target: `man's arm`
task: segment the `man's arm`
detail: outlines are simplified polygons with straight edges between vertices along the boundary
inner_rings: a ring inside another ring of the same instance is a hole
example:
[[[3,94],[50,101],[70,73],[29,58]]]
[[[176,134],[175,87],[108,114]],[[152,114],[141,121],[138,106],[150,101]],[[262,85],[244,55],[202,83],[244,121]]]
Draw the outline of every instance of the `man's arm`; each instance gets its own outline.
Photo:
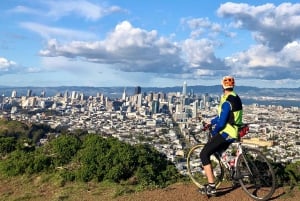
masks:
[[[226,124],[230,113],[231,107],[230,103],[227,101],[223,103],[221,107],[221,111],[220,115],[217,119],[215,118],[211,121],[212,125],[214,120],[215,125],[216,125],[212,131],[212,134],[213,136],[217,134],[224,128]]]
[[[219,120],[219,116],[217,116],[211,120],[211,125],[213,125],[217,124]]]

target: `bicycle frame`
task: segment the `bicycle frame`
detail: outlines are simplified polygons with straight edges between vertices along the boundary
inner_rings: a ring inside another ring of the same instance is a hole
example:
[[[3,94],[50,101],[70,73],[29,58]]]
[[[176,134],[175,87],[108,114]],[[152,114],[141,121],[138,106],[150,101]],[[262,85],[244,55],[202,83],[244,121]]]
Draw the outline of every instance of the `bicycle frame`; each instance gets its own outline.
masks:
[[[233,168],[235,169],[237,165],[237,160],[239,156],[243,153],[243,149],[242,144],[239,140],[238,142],[234,142],[229,146],[234,147],[236,147],[235,155],[233,159],[234,159],[234,163],[232,166],[232,161],[227,159],[229,157],[226,152],[227,151],[223,151],[223,153],[215,153],[224,167],[228,170],[231,170]]]
[[[234,151],[235,156],[230,160],[227,159],[228,157],[227,153],[225,151],[222,153],[215,153],[215,155],[220,161],[225,169],[229,172],[231,177],[229,178],[232,180],[238,181],[240,178],[240,176],[234,175],[234,174],[237,169],[238,158],[241,157],[243,157],[245,164],[250,174],[249,176],[253,175],[252,171],[248,163],[248,158],[247,160],[243,154],[244,152],[244,146],[243,148],[242,142],[238,141],[239,142],[235,142],[230,145],[232,148],[236,148],[235,153]],[[231,160],[234,160],[234,164],[233,165]]]

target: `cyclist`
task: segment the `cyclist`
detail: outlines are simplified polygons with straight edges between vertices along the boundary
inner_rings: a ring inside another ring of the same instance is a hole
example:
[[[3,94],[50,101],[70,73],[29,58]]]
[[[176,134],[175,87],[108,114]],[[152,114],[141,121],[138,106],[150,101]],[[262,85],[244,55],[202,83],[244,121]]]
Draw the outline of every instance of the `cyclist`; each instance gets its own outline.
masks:
[[[213,126],[212,137],[210,141],[205,145],[200,154],[200,156],[208,182],[208,184],[204,186],[204,188],[200,189],[200,192],[211,196],[215,196],[217,192],[214,179],[213,171],[210,159],[210,157],[213,153],[218,152],[220,153],[224,151],[228,148],[230,144],[236,140],[238,136],[238,126],[242,124],[242,116],[243,112],[241,99],[239,97],[234,91],[235,82],[234,77],[230,76],[225,76],[221,81],[223,92],[218,109],[218,115],[209,122],[206,126],[210,125]]]

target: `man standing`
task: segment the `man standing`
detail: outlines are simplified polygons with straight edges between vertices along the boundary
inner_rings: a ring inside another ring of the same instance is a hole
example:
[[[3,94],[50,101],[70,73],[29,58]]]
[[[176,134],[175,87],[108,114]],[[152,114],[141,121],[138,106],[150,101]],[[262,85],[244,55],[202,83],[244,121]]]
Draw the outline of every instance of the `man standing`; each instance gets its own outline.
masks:
[[[226,150],[232,142],[234,142],[238,137],[238,126],[242,124],[242,116],[243,112],[241,99],[239,97],[234,91],[235,81],[232,76],[225,76],[221,81],[223,92],[218,109],[218,114],[210,123],[213,127],[211,140],[205,145],[200,154],[200,156],[208,182],[208,184],[204,186],[204,188],[199,190],[204,194],[215,196],[216,194],[216,188],[214,178],[213,171],[210,159],[211,155],[216,152],[221,152]]]

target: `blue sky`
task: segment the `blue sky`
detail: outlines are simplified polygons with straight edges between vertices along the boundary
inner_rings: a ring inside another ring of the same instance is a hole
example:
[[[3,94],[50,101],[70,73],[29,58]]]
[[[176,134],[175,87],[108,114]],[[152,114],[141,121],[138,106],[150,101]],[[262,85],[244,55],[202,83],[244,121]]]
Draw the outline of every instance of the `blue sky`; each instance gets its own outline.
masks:
[[[233,75],[236,79],[236,85],[242,85],[264,87],[300,87],[300,4],[296,1],[272,1],[256,0],[248,1],[168,0],[109,0],[105,1],[99,0],[5,0],[1,3],[0,12],[0,86],[7,86],[105,86],[133,86],[156,87],[181,86],[185,80],[188,85],[216,85],[224,75]]]

